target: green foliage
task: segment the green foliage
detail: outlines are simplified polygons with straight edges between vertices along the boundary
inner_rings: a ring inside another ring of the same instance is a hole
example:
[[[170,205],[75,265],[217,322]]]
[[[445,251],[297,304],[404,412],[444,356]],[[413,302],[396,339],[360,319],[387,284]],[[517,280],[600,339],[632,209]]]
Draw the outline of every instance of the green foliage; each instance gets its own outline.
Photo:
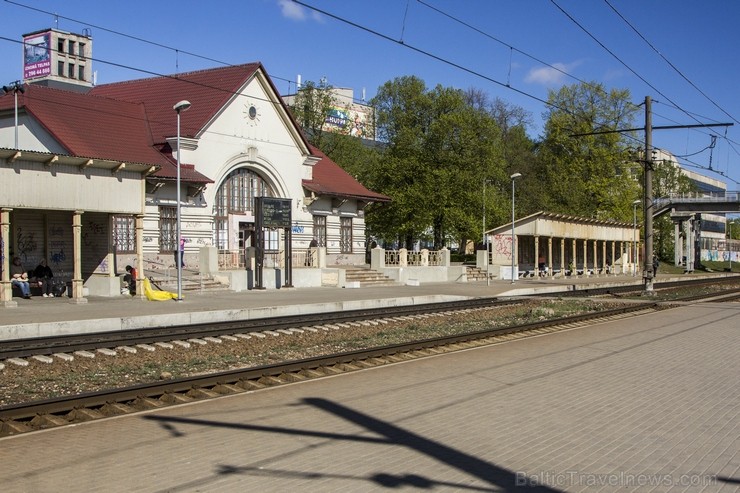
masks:
[[[293,102],[289,109],[306,134],[310,143],[325,152],[324,141],[331,135],[323,132],[326,119],[330,113],[331,109],[339,105],[333,91],[334,87],[322,81],[317,84],[311,81],[307,81],[297,93]]]
[[[654,161],[652,165],[653,172],[652,187],[654,198],[665,197],[672,193],[686,193],[695,191],[695,188],[691,181],[688,177],[681,173],[680,169],[672,161]],[[654,221],[653,225],[654,241],[654,253],[661,259],[674,259],[674,226],[672,220],[666,215],[664,215]]]
[[[550,106],[546,114],[545,137],[541,144],[533,178],[529,183],[530,187],[537,185],[544,193],[531,195],[539,197],[536,204],[539,209],[601,219],[626,220],[631,216],[631,203],[639,194],[639,184],[633,178],[631,153],[625,135],[616,132],[606,133],[595,133],[630,128],[637,108],[629,102],[629,92],[625,90],[612,90],[607,92],[602,85],[595,83],[563,86],[558,92],[551,92],[548,99]]]
[[[504,209],[499,204],[506,200],[500,192],[508,181],[508,173],[504,157],[504,137],[501,127],[483,97],[474,98],[460,90],[438,86],[429,91],[421,79],[411,76],[394,79],[381,86],[371,103],[375,108],[378,135],[386,144],[382,157],[369,184],[376,190],[392,197],[394,201],[380,213],[368,216],[368,224],[384,238],[396,238],[408,246],[417,239],[429,237],[437,249],[454,241],[463,246],[468,239],[482,238],[481,216],[484,200],[492,218]],[[483,197],[483,180],[489,184],[488,193]]]

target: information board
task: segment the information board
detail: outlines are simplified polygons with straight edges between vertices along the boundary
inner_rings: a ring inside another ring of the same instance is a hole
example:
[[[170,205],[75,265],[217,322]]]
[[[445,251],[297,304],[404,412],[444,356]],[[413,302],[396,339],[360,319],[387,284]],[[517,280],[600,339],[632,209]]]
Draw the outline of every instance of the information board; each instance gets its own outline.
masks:
[[[262,225],[266,228],[291,228],[291,199],[264,197],[257,198],[262,202]]]

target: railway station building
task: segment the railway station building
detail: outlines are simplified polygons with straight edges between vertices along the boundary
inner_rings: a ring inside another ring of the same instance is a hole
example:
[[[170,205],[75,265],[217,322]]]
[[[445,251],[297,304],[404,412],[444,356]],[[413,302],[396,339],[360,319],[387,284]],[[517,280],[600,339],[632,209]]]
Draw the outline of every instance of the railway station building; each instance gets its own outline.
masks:
[[[126,265],[137,266],[139,274],[149,270],[176,272],[175,255],[180,243],[176,235],[178,199],[185,265],[188,271],[211,272],[227,267],[244,270],[245,252],[255,245],[255,197],[284,198],[289,205],[290,228],[264,229],[265,250],[277,265],[287,245],[295,252],[320,251],[323,264],[364,264],[366,253],[364,211],[369,204],[391,200],[364,187],[318,149],[310,145],[260,62],[94,86],[89,79],[92,39],[52,29],[27,35],[37,41],[33,53],[34,70],[27,69],[23,80],[6,87],[0,98],[0,216],[2,248],[0,302],[12,307],[9,268],[12,257],[18,256],[28,271],[45,258],[58,277],[68,280],[73,299],[84,303],[84,295],[120,296],[120,279]],[[66,53],[63,62],[38,64],[52,53]],[[71,63],[84,66],[83,70],[67,70]],[[315,283],[315,276],[296,282]]]

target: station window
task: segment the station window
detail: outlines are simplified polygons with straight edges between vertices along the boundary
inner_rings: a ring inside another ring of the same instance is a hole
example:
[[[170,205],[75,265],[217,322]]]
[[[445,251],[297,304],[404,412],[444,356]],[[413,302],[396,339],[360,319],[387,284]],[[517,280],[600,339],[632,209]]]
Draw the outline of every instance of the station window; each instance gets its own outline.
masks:
[[[326,247],[326,216],[313,215],[313,239],[316,240],[318,247]]]
[[[352,217],[340,217],[340,253],[352,253]]]
[[[174,252],[177,244],[176,238],[177,228],[177,209],[174,207],[159,207],[159,214],[160,246],[160,252]]]
[[[128,215],[116,215],[112,217],[112,225],[113,243],[116,253],[136,253],[136,234],[135,217]]]

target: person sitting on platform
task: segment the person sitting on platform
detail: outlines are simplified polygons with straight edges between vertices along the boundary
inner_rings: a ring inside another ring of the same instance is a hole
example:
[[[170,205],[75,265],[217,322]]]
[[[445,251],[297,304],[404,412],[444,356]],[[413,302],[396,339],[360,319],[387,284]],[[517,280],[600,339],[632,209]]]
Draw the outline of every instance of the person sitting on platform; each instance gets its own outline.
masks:
[[[136,288],[137,272],[135,268],[128,264],[125,269],[127,273],[123,278],[127,285],[131,295],[136,295]]]
[[[13,259],[10,271],[11,275],[11,284],[14,286],[18,286],[21,291],[23,298],[30,299],[31,297],[28,275],[23,268],[20,257],[16,256]]]
[[[39,264],[34,270],[33,275],[42,291],[42,297],[55,297],[52,293],[53,277],[53,273],[51,269],[47,264],[46,260],[42,259]]]

